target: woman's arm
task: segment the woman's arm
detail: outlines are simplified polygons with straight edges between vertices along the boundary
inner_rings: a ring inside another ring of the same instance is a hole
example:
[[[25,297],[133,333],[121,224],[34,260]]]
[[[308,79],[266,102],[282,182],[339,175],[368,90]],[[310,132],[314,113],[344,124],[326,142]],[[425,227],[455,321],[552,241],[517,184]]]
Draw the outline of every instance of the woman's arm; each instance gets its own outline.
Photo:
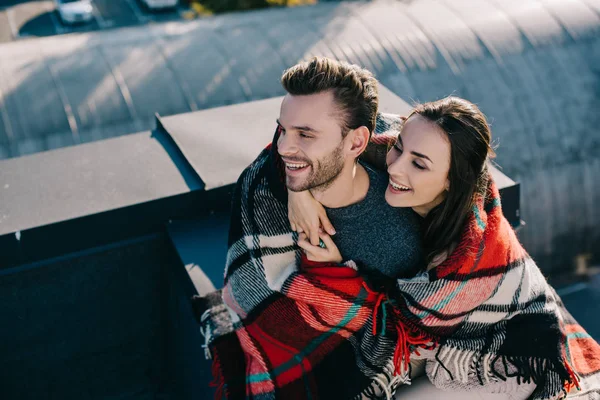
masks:
[[[325,209],[319,202],[315,200],[310,191],[295,192],[288,190],[288,216],[292,230],[297,232],[306,234],[311,244],[315,246],[319,246],[319,234],[326,231],[330,236],[336,233],[334,228],[328,218]]]
[[[326,232],[330,235],[335,235],[335,230],[330,222],[322,205],[314,199],[310,191],[294,192],[288,190],[288,217],[291,225],[291,229],[299,233],[306,233],[311,243],[315,246],[319,244],[319,231]],[[360,159],[383,171],[387,171],[386,160],[386,155],[397,139],[401,127],[406,118],[395,115],[378,113],[376,128],[372,135],[366,150],[361,154]],[[276,133],[272,143],[277,144],[278,133]],[[274,156],[279,157],[276,151]]]

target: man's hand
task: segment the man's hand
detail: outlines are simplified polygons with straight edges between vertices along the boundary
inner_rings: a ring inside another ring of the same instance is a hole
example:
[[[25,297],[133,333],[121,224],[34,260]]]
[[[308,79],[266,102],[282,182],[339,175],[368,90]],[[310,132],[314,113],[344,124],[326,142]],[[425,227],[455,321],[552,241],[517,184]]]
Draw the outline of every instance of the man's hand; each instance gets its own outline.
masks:
[[[316,246],[312,245],[308,240],[306,234],[302,233],[299,235],[298,246],[304,250],[309,261],[341,263],[342,261],[342,257],[337,247],[329,235],[322,233],[317,236],[321,239],[321,244]]]
[[[324,231],[333,236],[336,232],[328,218],[325,209],[319,202],[315,200],[311,193],[307,190],[302,192],[293,192],[288,190],[288,216],[292,230],[297,232],[306,234],[313,246],[319,246],[319,234]]]

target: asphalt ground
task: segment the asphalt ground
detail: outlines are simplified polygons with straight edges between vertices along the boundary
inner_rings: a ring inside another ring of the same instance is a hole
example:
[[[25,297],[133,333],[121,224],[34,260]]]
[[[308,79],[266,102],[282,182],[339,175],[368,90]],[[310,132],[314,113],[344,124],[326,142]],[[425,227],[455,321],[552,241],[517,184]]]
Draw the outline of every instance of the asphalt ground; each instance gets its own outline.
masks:
[[[0,43],[34,37],[58,35],[76,32],[85,32],[126,26],[173,21],[182,19],[188,8],[181,5],[172,10],[151,11],[145,8],[139,0],[92,0],[94,8],[94,19],[87,23],[75,25],[64,24],[60,20],[53,1],[47,0],[30,1],[26,0],[0,0]]]

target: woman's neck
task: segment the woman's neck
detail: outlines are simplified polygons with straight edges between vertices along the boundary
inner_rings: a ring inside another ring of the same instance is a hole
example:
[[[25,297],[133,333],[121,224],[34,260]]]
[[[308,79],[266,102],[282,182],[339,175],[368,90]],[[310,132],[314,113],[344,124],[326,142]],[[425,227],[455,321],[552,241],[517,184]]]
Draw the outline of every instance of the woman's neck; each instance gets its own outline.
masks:
[[[423,218],[424,218],[428,215],[430,211],[442,203],[446,197],[446,191],[444,191],[438,195],[434,200],[426,204],[421,205],[412,207],[413,211],[415,212]]]

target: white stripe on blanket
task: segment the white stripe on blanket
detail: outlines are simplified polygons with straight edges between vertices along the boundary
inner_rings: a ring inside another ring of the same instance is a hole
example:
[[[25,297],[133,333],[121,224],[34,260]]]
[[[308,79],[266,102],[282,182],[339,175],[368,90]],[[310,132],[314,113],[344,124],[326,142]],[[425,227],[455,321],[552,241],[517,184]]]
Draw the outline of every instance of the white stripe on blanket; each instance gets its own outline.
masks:
[[[267,283],[270,289],[274,291],[280,291],[283,284],[288,277],[294,272],[298,270],[295,251],[286,251],[285,253],[268,255],[261,256],[262,265]],[[246,245],[250,250],[255,249],[259,249],[263,252],[270,248],[282,248],[294,245],[293,235],[290,233],[281,235],[271,236],[259,235],[258,237],[254,236],[245,236]],[[254,246],[258,241],[258,247]]]

